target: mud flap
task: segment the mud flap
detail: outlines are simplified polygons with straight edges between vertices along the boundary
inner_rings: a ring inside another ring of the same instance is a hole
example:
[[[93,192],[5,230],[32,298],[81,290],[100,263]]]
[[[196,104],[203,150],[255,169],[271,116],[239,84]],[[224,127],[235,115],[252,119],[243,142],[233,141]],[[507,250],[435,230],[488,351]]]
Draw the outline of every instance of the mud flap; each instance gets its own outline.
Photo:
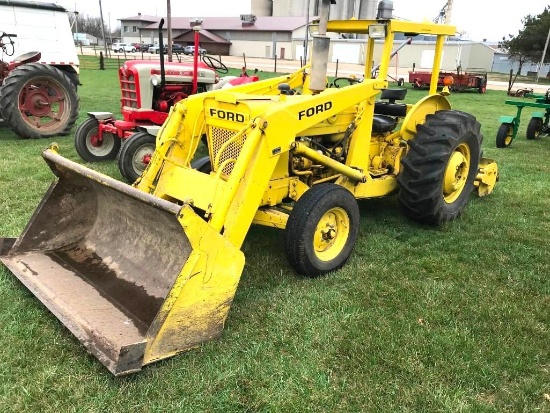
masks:
[[[244,264],[244,254],[213,229],[187,205],[180,205],[160,199],[70,161],[47,149],[42,155],[58,178],[50,187],[21,236],[17,239],[0,237],[0,259],[23,284],[116,376],[138,371],[146,364],[184,351],[221,334]]]

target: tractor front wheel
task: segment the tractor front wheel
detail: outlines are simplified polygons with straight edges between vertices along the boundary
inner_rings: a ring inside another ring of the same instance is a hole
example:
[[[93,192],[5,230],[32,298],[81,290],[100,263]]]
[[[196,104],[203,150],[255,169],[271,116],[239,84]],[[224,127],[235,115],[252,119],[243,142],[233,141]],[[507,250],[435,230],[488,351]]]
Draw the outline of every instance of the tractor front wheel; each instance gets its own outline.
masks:
[[[424,124],[417,126],[417,133],[414,139],[409,142],[409,151],[401,162],[402,170],[397,179],[400,187],[399,200],[405,214],[413,220],[434,225],[439,225],[457,218],[463,211],[474,188],[474,181],[477,174],[481,151],[482,136],[480,132],[480,123],[471,115],[461,111],[445,110],[427,116]]]
[[[37,63],[31,63],[22,65],[11,71],[4,81],[0,95],[0,114],[10,128],[19,136],[23,138],[32,138],[51,137],[57,135],[67,135],[75,124],[78,114],[79,99],[76,90],[71,81],[63,72],[53,66]]]
[[[533,117],[534,118],[531,118],[526,131],[526,138],[529,140],[537,139],[540,135],[542,131],[543,126],[543,122],[541,118],[537,118]]]
[[[79,125],[75,133],[75,147],[76,151],[81,158],[88,162],[96,162],[115,159],[119,151],[121,144],[121,139],[114,134],[107,132],[103,132],[101,138],[99,132],[99,121],[95,118],[88,118]]]
[[[303,194],[295,204],[290,214],[284,234],[284,245],[287,258],[291,266],[300,274],[313,277],[338,269],[343,266],[349,257],[355,244],[359,228],[359,210],[356,199],[350,191],[338,185],[330,183],[324,183],[312,187]]]
[[[497,132],[496,139],[496,144],[497,148],[505,148],[510,146],[513,140],[514,136],[514,128],[512,123],[502,123],[499,128]]]
[[[126,179],[128,183],[133,183],[139,178],[148,165],[154,153],[156,145],[156,137],[144,131],[133,133],[123,144],[118,159],[118,164],[121,175]]]
[[[203,173],[208,174],[212,173],[212,168],[211,161],[209,156],[204,156],[191,163],[191,168]]]

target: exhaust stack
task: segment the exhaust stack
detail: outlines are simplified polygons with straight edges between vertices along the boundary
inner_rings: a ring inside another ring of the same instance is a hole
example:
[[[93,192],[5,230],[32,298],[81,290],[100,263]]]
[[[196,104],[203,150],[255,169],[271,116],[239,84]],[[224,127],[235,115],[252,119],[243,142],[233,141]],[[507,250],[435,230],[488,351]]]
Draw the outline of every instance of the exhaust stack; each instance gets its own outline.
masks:
[[[322,0],[320,11],[319,32],[313,35],[312,64],[310,89],[314,94],[322,92],[326,87],[326,80],[328,68],[328,60],[330,44],[330,38],[326,36],[327,27],[330,10],[330,5],[336,3],[335,0]]]

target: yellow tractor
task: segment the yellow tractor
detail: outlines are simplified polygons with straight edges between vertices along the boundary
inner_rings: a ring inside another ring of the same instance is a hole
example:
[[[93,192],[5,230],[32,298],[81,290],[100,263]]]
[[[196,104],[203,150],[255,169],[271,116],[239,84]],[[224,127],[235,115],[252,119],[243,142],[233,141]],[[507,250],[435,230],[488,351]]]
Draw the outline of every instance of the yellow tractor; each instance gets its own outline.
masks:
[[[194,95],[176,104],[158,134],[155,153],[143,174],[131,187],[63,158],[53,147],[42,154],[57,177],[21,237],[0,239],[0,259],[81,341],[115,376],[139,371],[142,366],[189,349],[220,335],[246,262],[240,248],[252,223],[284,229],[284,248],[291,266],[300,274],[313,277],[341,268],[352,252],[359,229],[358,200],[397,194],[406,214],[414,220],[437,225],[458,218],[475,188],[481,196],[491,193],[498,177],[496,162],[481,157],[480,124],[468,113],[452,110],[448,99],[436,91],[444,38],[455,33],[454,26],[393,20],[384,0],[376,20],[328,21],[329,0],[322,0],[318,34],[314,35],[312,64],[291,75],[229,89]],[[435,53],[429,94],[413,105],[402,103],[406,89],[388,90],[388,71],[395,33],[436,35]],[[329,41],[327,32],[368,34],[364,78],[347,86],[326,88]],[[204,138],[208,144],[209,156],[196,162],[197,147]],[[376,42],[382,42],[380,67],[372,71]]]

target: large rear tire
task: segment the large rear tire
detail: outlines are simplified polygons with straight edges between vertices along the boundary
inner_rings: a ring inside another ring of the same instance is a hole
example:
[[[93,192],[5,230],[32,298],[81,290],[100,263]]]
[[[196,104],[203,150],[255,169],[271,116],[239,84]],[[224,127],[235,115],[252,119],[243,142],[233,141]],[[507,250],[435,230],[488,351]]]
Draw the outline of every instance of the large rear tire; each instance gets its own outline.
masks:
[[[37,63],[29,63],[18,67],[8,74],[0,91],[0,114],[10,128],[19,136],[23,138],[33,138],[50,137],[58,135],[67,135],[75,124],[78,114],[79,99],[74,86],[69,78],[61,71],[53,66]]]
[[[533,117],[534,118],[531,118],[527,127],[526,133],[526,137],[528,140],[532,140],[537,139],[540,135],[542,131],[543,126],[543,122],[541,118],[537,118]]]
[[[359,209],[355,198],[350,191],[338,185],[330,183],[325,183],[310,187],[295,204],[290,214],[284,234],[284,245],[287,258],[290,264],[299,274],[312,277],[336,270],[343,266],[349,257],[355,244],[359,228]]]
[[[118,164],[121,175],[125,178],[128,183],[133,183],[139,178],[148,165],[154,153],[156,145],[156,137],[144,131],[140,131],[135,133],[125,140],[120,151],[118,160]]]
[[[424,124],[417,126],[417,133],[414,139],[409,142],[409,151],[401,162],[402,170],[398,177],[399,189],[399,200],[406,215],[415,221],[435,225],[439,225],[457,218],[463,211],[474,188],[474,181],[477,174],[481,151],[482,136],[480,132],[480,123],[471,115],[460,111],[445,110],[427,116]]]
[[[497,132],[496,139],[496,144],[497,148],[505,148],[510,146],[514,138],[513,134],[514,130],[513,128],[513,124],[509,123],[502,123],[499,128]]]
[[[99,121],[95,118],[88,118],[79,125],[75,133],[75,147],[76,151],[81,158],[88,162],[96,162],[115,159],[121,147],[121,139],[114,134],[107,132],[103,132],[101,141],[99,137]]]

